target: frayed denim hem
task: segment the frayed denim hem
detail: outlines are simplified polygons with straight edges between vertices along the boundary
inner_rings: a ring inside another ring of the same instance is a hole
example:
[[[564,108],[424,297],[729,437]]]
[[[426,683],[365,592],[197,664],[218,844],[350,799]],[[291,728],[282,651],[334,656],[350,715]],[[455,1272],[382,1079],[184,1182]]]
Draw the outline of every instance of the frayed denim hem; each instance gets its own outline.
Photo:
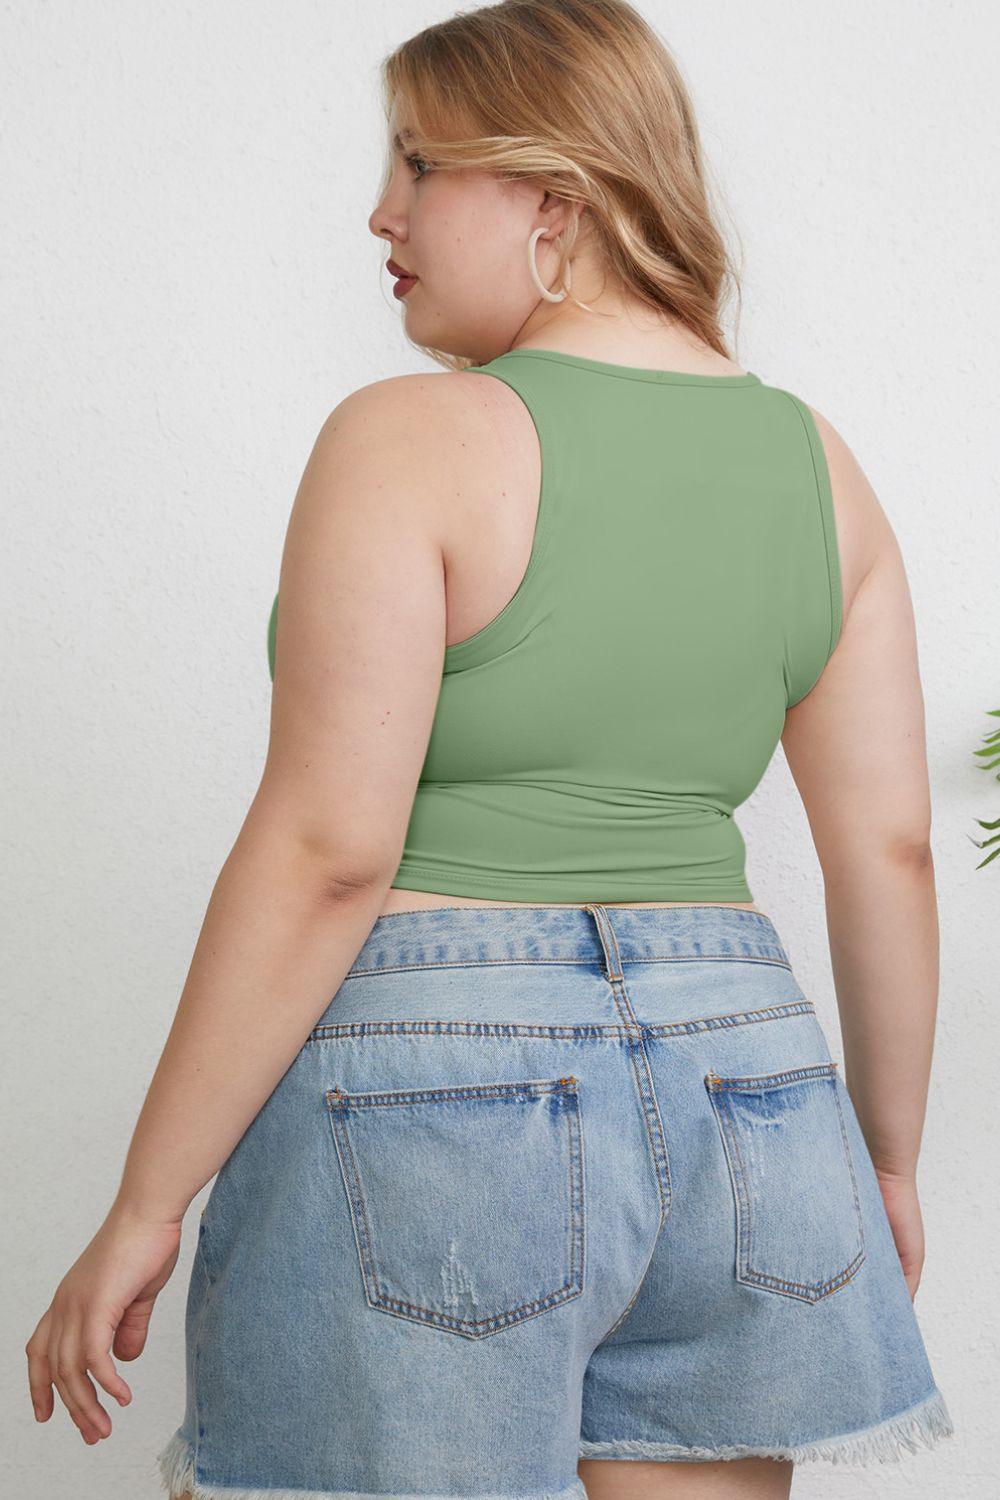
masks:
[[[229,1486],[197,1483],[194,1477],[194,1457],[192,1449],[182,1432],[177,1431],[156,1458],[161,1478],[171,1500],[190,1492],[193,1500],[463,1500],[454,1494],[446,1496],[369,1494],[328,1490],[309,1490],[298,1488]],[[587,1500],[586,1492],[579,1478],[559,1491],[538,1491],[528,1495],[478,1495],[467,1500]]]
[[[580,1441],[578,1458],[649,1460],[706,1461],[764,1457],[800,1463],[815,1461],[861,1465],[899,1461],[906,1452],[917,1453],[921,1446],[930,1449],[939,1441],[953,1435],[954,1426],[942,1393],[937,1388],[921,1403],[874,1427],[797,1446],[756,1447],[748,1444],[707,1448],[694,1448],[632,1440],[605,1442]]]

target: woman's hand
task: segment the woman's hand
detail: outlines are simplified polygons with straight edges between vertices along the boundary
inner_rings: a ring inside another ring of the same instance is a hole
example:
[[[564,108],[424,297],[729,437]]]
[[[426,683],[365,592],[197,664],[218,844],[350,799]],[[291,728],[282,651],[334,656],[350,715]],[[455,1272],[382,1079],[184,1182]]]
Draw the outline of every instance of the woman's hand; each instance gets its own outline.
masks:
[[[921,1276],[924,1259],[924,1231],[915,1178],[882,1170],[875,1166],[876,1173],[893,1236],[912,1301],[915,1297]]]
[[[26,1344],[29,1384],[37,1421],[48,1420],[54,1408],[53,1383],[85,1442],[91,1445],[111,1434],[111,1420],[99,1401],[89,1373],[123,1406],[132,1401],[130,1388],[117,1372],[109,1350],[122,1360],[133,1360],[143,1351],[154,1300],[169,1278],[178,1258],[182,1223],[153,1221],[115,1204],[96,1235],[61,1281],[49,1306]]]

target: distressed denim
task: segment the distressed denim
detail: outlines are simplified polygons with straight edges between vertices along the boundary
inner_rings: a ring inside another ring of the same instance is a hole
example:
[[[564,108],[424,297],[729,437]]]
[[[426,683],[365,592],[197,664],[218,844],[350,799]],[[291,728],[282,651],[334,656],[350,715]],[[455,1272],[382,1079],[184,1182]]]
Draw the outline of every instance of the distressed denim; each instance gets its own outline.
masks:
[[[870,1156],[828,1040],[770,919],[753,911],[713,905],[644,909],[596,905],[436,909],[379,916],[338,991],[214,1181],[199,1227],[186,1308],[187,1387],[184,1420],[156,1458],[165,1488],[206,1500],[356,1500],[360,1497],[584,1498],[579,1458],[692,1461],[758,1456],[866,1464],[898,1459],[953,1433],[902,1272]]]

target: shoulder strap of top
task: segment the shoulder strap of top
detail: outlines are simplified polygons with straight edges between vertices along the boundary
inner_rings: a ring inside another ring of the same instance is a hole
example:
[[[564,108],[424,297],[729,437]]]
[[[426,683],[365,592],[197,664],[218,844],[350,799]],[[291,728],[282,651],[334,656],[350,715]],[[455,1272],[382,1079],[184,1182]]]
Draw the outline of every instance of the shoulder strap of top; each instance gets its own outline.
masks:
[[[517,590],[499,614],[471,636],[446,648],[444,655],[444,673],[481,665],[521,641],[550,607],[547,590],[542,581],[546,554],[554,526],[559,496],[567,484],[572,488],[577,457],[570,423],[560,419],[560,401],[568,399],[556,389],[549,369],[539,362],[520,358],[517,351],[509,351],[484,365],[469,367],[466,373],[493,375],[511,388],[524,404],[535,428],[539,445],[541,475],[536,523],[529,559]]]
[[[839,641],[843,624],[843,595],[840,556],[830,475],[823,443],[811,409],[799,396],[783,388],[769,387],[789,401],[797,413],[807,443],[815,494],[816,513],[825,559],[825,579],[828,601],[828,632],[809,658],[805,660],[798,680],[790,683],[788,708],[801,701],[816,683]]]

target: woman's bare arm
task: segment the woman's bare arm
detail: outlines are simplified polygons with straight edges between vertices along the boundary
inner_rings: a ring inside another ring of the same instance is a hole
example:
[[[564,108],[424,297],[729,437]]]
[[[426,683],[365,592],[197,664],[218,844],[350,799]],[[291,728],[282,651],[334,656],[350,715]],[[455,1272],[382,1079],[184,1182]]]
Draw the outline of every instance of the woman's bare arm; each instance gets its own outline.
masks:
[[[336,992],[376,919],[399,862],[440,688],[446,625],[441,498],[455,490],[455,449],[466,425],[454,418],[467,382],[436,375],[386,379],[351,395],[330,415],[317,438],[292,508],[279,578],[280,599],[269,747],[260,786],[212,894],[174,1020],[135,1129],[116,1202],[138,1217],[177,1220],[227,1157],[293,1060],[310,1029]]]
[[[438,699],[446,635],[444,524],[467,499],[461,464],[468,437],[475,379],[432,375],[382,381],[347,398],[327,419],[314,445],[293,506],[280,572],[280,605],[269,747],[260,787],[215,885],[173,1023],[135,1129],[116,1198],[98,1231],[67,1272],[25,1345],[29,1385],[38,1421],[52,1417],[55,1388],[87,1444],[111,1435],[111,1423],[93,1382],[124,1405],[132,1396],[113,1359],[134,1360],[143,1350],[155,1300],[177,1263],[183,1217],[193,1197],[220,1167],[291,1064],[316,1020],[334,996],[376,919],[399,862]]]
[[[931,813],[923,702],[912,601],[897,539],[859,464],[835,429],[815,412],[830,468],[844,571],[845,621],[839,643],[814,689],[788,712],[782,742],[789,767],[803,800],[824,877],[829,938],[844,1048],[845,1080],[876,1169],[889,1178],[915,1176],[925,1114],[936,1019],[939,972],[938,918],[930,841]]]

